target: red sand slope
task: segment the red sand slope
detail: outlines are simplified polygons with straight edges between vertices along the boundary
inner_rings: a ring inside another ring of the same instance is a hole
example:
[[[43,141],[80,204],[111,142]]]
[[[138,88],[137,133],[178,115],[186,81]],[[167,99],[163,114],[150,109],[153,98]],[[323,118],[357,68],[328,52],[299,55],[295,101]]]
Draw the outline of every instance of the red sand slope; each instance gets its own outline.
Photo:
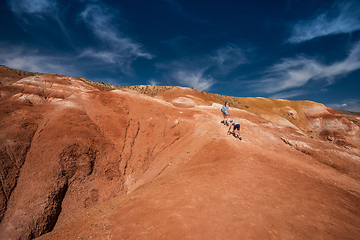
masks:
[[[0,239],[23,239],[39,237],[44,239],[274,239],[356,239],[360,234],[360,142],[359,125],[321,104],[309,102],[297,102],[256,98],[235,100],[230,112],[232,118],[241,123],[242,142],[227,133],[227,127],[219,123],[222,119],[219,107],[211,107],[212,102],[220,102],[218,97],[192,89],[174,88],[151,97],[126,89],[106,91],[69,77],[52,75],[29,76],[0,88],[1,187],[0,196]]]

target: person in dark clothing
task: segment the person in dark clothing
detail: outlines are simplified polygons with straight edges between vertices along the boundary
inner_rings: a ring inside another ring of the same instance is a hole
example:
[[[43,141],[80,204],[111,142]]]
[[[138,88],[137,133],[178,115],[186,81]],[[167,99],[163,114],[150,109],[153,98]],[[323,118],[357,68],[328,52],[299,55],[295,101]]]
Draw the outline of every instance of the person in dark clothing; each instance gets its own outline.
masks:
[[[231,132],[231,128],[233,128],[233,133],[235,137],[240,139],[241,141],[242,137],[240,135],[240,123],[236,122],[231,119],[230,122],[230,126],[228,130],[229,135]]]

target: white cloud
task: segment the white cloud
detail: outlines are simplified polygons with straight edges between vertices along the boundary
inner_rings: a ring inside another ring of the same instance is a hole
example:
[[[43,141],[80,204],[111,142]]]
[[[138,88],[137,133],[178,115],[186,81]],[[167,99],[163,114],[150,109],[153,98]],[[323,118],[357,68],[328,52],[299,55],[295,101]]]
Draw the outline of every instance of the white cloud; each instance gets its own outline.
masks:
[[[306,94],[306,92],[302,90],[296,90],[294,91],[293,91],[277,93],[273,95],[269,96],[269,98],[278,99],[288,99],[293,97],[300,96]]]
[[[101,62],[110,63],[114,63],[118,62],[122,60],[124,61],[124,59],[116,59],[118,58],[118,54],[113,52],[107,51],[96,51],[92,49],[86,49],[88,50],[84,50],[78,57],[80,58],[85,57],[90,57],[99,59]],[[121,64],[123,64],[122,62]]]
[[[160,83],[158,81],[154,79],[151,79],[147,82],[151,85],[157,85]]]
[[[324,67],[314,60],[301,57],[294,59],[285,59],[280,63],[275,65],[268,70],[266,77],[258,81],[254,86],[257,91],[269,93],[273,93],[278,92],[297,87],[300,87],[304,85],[312,78],[320,74],[323,68]]]
[[[68,63],[69,56],[63,56],[45,55],[39,54],[39,52],[35,50],[28,50],[22,47],[16,47],[0,45],[0,64],[13,68],[28,71],[45,73],[60,74],[76,77],[81,75],[82,73],[78,70],[78,66],[74,67],[74,66]]]
[[[340,103],[333,103],[325,104],[326,106],[331,108],[334,109],[345,109],[350,111],[359,112],[360,112],[360,100],[358,99],[345,99]]]
[[[195,88],[201,90],[208,90],[217,82],[216,79],[225,76],[234,70],[240,65],[246,62],[245,56],[240,48],[233,44],[228,44],[216,50],[212,55],[208,54],[191,58],[185,58],[178,61],[174,61],[167,64],[158,64],[157,67],[167,70],[169,72],[168,76],[172,79],[183,85]]]
[[[226,75],[236,69],[239,65],[243,64],[248,61],[247,60],[242,50],[237,45],[231,44],[227,44],[217,50],[215,55],[211,57],[215,63],[216,63],[218,68],[218,72],[222,75]]]
[[[280,63],[273,66],[265,73],[265,77],[251,84],[252,88],[259,92],[271,93],[275,93],[294,88],[301,87],[308,83],[311,80],[319,81],[320,80],[326,80],[328,84],[333,84],[338,77],[342,75],[347,74],[360,68],[360,41],[354,45],[349,54],[345,60],[328,65],[324,65],[314,59],[310,59],[305,57],[298,57],[294,59],[285,59]]]
[[[199,69],[193,71],[179,70],[173,73],[172,74],[173,77],[183,84],[187,86],[195,88],[201,90],[207,90],[216,82],[210,77],[207,78],[203,76],[206,69]]]
[[[292,33],[287,42],[294,43],[298,43],[312,39],[318,37],[337,34],[344,33],[350,33],[356,31],[360,29],[360,3],[357,1],[349,1],[345,2],[339,2],[333,5],[329,12],[324,13],[312,20],[305,21],[301,21],[295,24],[292,28]]]
[[[144,51],[142,45],[133,41],[129,38],[125,37],[123,33],[116,28],[114,23],[115,13],[111,12],[111,10],[102,5],[89,4],[84,11],[80,15],[82,19],[95,36],[103,43],[101,47],[97,49],[86,49],[78,56],[83,57],[90,57],[100,59],[107,63],[113,63],[118,65],[124,73],[131,74],[131,64],[136,58],[140,57],[148,59],[153,59],[153,55]]]
[[[34,0],[30,1],[26,0],[7,0],[8,4],[10,7],[13,13],[14,13],[19,17],[23,15],[24,14],[30,14],[47,13],[56,10],[56,1],[44,0]]]
[[[56,50],[56,46],[57,42],[48,42],[52,47],[44,50],[43,46],[37,46],[38,51],[31,51],[31,47],[24,43],[22,47],[7,44],[0,47],[1,54],[3,55],[8,52],[6,49],[17,49],[14,53],[3,59],[2,63],[8,66],[25,70],[56,73],[70,75],[78,73],[70,66],[75,65],[80,69],[86,65],[86,68],[97,66],[115,67],[119,68],[122,72],[129,75],[133,74],[133,70],[131,64],[138,58],[152,59],[154,56],[144,50],[142,45],[125,36],[119,29],[117,25],[117,12],[98,1],[90,0],[86,1],[78,0],[85,3],[85,7],[79,16],[81,21],[84,21],[93,35],[96,43],[91,46],[81,47],[74,46],[74,38],[68,34],[69,29],[63,23],[59,2],[52,0],[36,0],[32,1],[24,0],[8,0],[8,5],[16,17],[18,25],[29,33],[46,41],[48,36],[52,37],[49,31],[56,33],[60,42],[64,36],[67,43],[75,49],[71,54],[67,54],[67,60],[64,59],[65,55],[51,50]]]
[[[64,24],[62,20],[62,13],[59,9],[57,1],[53,0],[35,0],[31,1],[25,0],[8,0],[8,4],[11,10],[15,16],[18,24],[23,30],[38,37],[41,33],[42,38],[45,39],[50,31],[54,33],[59,37],[57,38],[65,37],[66,41],[70,43],[73,41],[69,34],[67,28]]]

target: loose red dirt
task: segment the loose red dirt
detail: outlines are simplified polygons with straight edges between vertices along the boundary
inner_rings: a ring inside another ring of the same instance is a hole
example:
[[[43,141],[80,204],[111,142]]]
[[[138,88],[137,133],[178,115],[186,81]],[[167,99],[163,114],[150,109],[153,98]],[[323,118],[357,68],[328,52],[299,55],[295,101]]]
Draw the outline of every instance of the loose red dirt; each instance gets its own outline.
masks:
[[[129,89],[112,90],[90,85],[80,80],[58,75],[39,75],[22,78],[6,73],[6,84],[0,86],[0,148],[1,172],[0,211],[0,239],[251,239],[358,239],[360,232],[360,129],[355,122],[319,103],[256,98],[232,98],[233,104],[229,111],[233,119],[241,124],[242,141],[227,134],[228,127],[221,124],[222,115],[218,106],[222,97],[192,89],[176,87],[145,95]]]

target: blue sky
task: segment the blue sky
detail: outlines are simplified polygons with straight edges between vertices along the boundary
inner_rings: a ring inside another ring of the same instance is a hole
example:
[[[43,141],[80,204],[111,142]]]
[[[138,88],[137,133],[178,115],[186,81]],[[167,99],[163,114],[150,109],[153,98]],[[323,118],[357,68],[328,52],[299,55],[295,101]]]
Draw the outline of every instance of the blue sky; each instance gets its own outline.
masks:
[[[210,92],[239,97],[255,97],[278,98],[294,100],[310,100],[322,103],[331,108],[340,108],[360,112],[360,1],[300,0],[271,1],[265,0],[237,1],[233,0],[207,1],[155,0],[151,1],[137,0],[108,1],[104,0],[8,0],[0,2],[1,33],[0,38],[0,63],[9,67],[30,71],[62,74],[74,77],[84,77],[91,80],[118,85],[133,85],[146,84],[186,86]]]

